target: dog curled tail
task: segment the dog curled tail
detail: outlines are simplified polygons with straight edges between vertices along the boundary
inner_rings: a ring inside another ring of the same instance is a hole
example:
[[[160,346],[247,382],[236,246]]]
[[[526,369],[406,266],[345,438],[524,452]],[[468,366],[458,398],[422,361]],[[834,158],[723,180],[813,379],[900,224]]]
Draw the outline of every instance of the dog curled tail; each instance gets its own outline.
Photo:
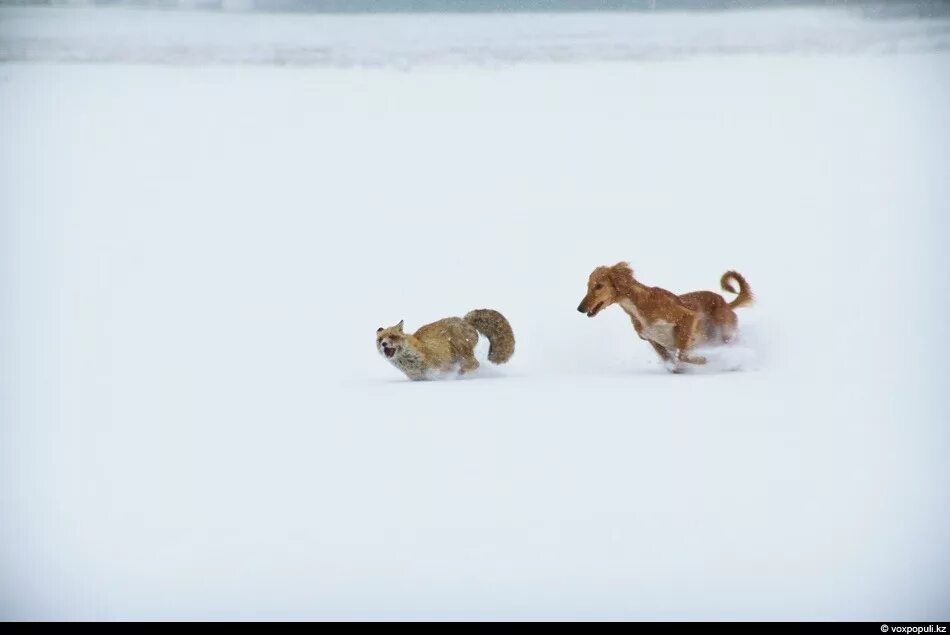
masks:
[[[747,282],[743,276],[735,271],[728,271],[722,275],[720,282],[722,290],[738,295],[729,305],[732,308],[737,308],[751,304],[753,301],[753,295]],[[737,292],[731,281],[737,281],[739,288]]]
[[[489,340],[490,348],[488,355],[488,360],[495,364],[501,364],[506,362],[513,356],[515,343],[513,331],[509,322],[500,312],[489,309],[477,309],[466,314],[463,319]]]

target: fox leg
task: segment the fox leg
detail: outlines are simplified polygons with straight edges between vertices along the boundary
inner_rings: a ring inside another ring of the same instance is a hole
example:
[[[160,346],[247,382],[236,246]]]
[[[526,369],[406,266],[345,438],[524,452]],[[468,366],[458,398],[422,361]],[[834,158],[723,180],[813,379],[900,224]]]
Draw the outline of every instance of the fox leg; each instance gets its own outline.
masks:
[[[463,375],[471,372],[477,369],[480,365],[474,355],[475,345],[477,344],[479,337],[477,330],[472,326],[466,322],[460,320],[459,329],[452,333],[450,340],[452,351],[453,360],[458,364],[458,374]]]
[[[459,375],[472,372],[478,368],[478,361],[475,357],[475,346],[469,346],[461,345],[456,351],[457,358],[459,361]]]
[[[478,361],[475,357],[473,351],[468,351],[461,354],[459,374],[464,374],[475,371],[480,365]]]

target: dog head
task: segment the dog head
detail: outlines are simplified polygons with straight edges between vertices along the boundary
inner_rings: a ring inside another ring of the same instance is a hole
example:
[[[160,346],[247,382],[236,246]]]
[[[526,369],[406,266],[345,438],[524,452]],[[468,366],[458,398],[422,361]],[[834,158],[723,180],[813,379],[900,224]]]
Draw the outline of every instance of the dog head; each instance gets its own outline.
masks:
[[[632,280],[633,273],[629,266],[626,262],[621,262],[611,267],[603,266],[596,268],[589,276],[587,292],[577,308],[579,312],[586,313],[588,317],[593,317],[605,308],[619,301],[622,296],[622,290],[628,280]]]
[[[402,349],[405,344],[406,336],[403,330],[403,325],[404,321],[401,320],[397,325],[389,327],[381,327],[377,329],[376,342],[378,351],[387,358],[392,358],[396,353]]]

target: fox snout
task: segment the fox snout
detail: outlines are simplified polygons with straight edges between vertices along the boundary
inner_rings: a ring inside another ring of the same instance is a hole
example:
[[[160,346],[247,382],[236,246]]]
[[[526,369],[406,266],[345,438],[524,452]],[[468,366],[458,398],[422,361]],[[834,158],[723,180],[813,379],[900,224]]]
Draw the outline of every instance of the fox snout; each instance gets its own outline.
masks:
[[[583,301],[577,306],[577,311],[581,313],[585,313],[587,312],[585,308],[584,301]]]
[[[382,340],[378,342],[378,346],[380,350],[387,358],[391,358],[395,354],[396,350],[395,346],[387,340]]]

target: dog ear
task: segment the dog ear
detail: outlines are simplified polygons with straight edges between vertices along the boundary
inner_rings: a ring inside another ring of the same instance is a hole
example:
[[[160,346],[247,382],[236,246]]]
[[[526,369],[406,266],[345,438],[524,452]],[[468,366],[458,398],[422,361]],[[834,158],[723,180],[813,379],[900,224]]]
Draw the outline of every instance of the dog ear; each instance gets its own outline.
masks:
[[[609,269],[609,277],[614,287],[619,289],[629,286],[633,278],[633,272],[628,263],[623,261],[622,260]]]

